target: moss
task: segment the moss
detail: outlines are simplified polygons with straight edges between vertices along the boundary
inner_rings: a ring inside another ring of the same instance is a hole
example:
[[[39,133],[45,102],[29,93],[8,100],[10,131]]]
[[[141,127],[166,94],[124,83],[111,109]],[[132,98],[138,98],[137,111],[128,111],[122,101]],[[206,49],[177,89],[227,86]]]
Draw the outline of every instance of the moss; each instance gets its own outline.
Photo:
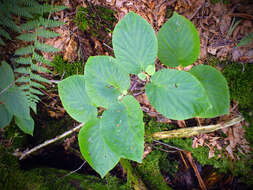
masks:
[[[242,64],[238,63],[234,63],[230,64],[226,64],[225,68],[223,71],[223,73],[228,82],[229,87],[231,96],[231,98],[239,102],[240,108],[243,109],[253,109],[253,100],[252,96],[253,92],[253,65],[251,64],[244,64],[244,66]],[[243,72],[243,67],[244,67],[244,71]]]
[[[77,12],[75,16],[74,21],[79,28],[80,30],[89,32],[91,34],[96,37],[97,37],[102,34],[101,31],[106,33],[107,34],[111,32],[112,32],[114,24],[117,20],[114,16],[114,12],[110,9],[100,6],[87,6],[86,8],[82,7],[78,7]]]
[[[145,114],[144,116],[145,128],[145,142],[149,143],[153,142],[152,141],[151,135],[156,132],[162,131],[175,129],[177,127],[171,124],[168,124],[157,122],[155,118],[152,118]]]
[[[109,189],[116,190],[128,190],[126,184],[116,177],[108,175],[103,179],[93,176],[79,174],[75,173],[65,177],[64,176],[70,172],[68,171],[51,168],[38,168],[30,170],[25,171],[20,169],[17,158],[9,153],[5,149],[0,146],[0,190],[10,190],[17,189],[24,190],[22,189],[31,190],[74,190],[78,189],[91,190],[105,190]]]
[[[220,2],[226,4],[230,4],[231,3],[230,0],[211,0],[212,5],[213,4],[220,3]]]
[[[137,170],[141,177],[143,181],[149,189],[165,190],[171,189],[167,184],[164,179],[161,173],[159,164],[162,157],[162,153],[159,151],[155,150],[148,154],[146,158],[144,159],[142,164],[138,164]]]
[[[60,55],[56,55],[53,60],[52,63],[53,68],[54,66],[54,72],[60,75],[61,77],[64,73],[64,78],[66,78],[72,75],[77,74],[83,74],[83,69],[82,62],[78,61],[77,62],[69,63],[68,61],[64,60],[62,56]]]
[[[20,129],[15,123],[15,122],[12,121],[10,125],[4,129],[4,131],[0,138],[2,140],[3,140],[9,144],[11,146],[8,146],[9,151],[13,151],[17,148],[18,148],[22,147],[26,145],[28,141],[28,136],[22,131]]]

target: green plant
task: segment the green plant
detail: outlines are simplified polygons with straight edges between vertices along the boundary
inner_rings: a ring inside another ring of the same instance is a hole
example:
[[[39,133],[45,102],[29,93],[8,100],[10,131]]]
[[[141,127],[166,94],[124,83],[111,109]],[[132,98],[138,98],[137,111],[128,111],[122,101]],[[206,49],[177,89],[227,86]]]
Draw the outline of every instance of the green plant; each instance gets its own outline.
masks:
[[[7,1],[1,2],[0,7],[1,14],[0,15],[0,35],[10,40],[11,38],[7,31],[12,30],[21,34],[16,37],[19,39],[30,44],[25,47],[18,48],[15,53],[18,57],[15,61],[18,63],[18,67],[14,71],[17,75],[17,80],[14,81],[14,74],[9,75],[12,71],[11,67],[6,66],[6,62],[3,63],[2,67],[8,70],[9,73],[1,73],[4,81],[5,77],[9,78],[8,82],[10,82],[7,86],[4,82],[2,90],[13,82],[12,85],[16,88],[9,88],[7,91],[3,92],[1,97],[4,105],[8,109],[9,114],[1,107],[0,114],[5,113],[6,119],[3,118],[3,122],[0,127],[4,127],[9,124],[13,115],[17,124],[24,132],[33,135],[34,122],[31,116],[29,106],[36,114],[36,105],[40,98],[37,96],[43,94],[39,89],[45,88],[43,84],[51,82],[39,74],[42,72],[49,72],[49,70],[42,66],[44,64],[51,65],[50,61],[44,58],[41,54],[41,52],[55,52],[59,50],[49,45],[44,44],[43,41],[46,38],[52,38],[60,35],[47,29],[48,28],[59,26],[64,23],[50,19],[45,19],[46,14],[65,9],[65,6],[55,6],[44,3],[42,4],[35,0],[11,0]],[[20,26],[14,21],[13,16],[21,16],[21,18],[28,21]],[[19,106],[16,101],[22,100],[23,101],[22,106]],[[8,95],[12,89],[14,89],[15,95]],[[0,37],[0,45],[6,45],[1,38]],[[14,83],[19,84],[15,87]],[[20,109],[19,113],[15,112]],[[9,108],[13,106],[13,110]],[[23,97],[25,93],[26,98]],[[4,98],[8,96],[8,99]],[[7,120],[7,115],[9,116]]]
[[[75,16],[74,20],[79,29],[83,31],[88,31],[94,36],[102,38],[99,36],[101,32],[100,31],[106,32],[106,34],[110,32],[112,32],[111,31],[113,27],[113,23],[117,20],[115,19],[113,10],[100,6],[89,6],[85,7],[81,7],[81,6],[77,8],[77,12]]]
[[[237,45],[237,47],[238,47],[250,44],[253,40],[253,32],[249,32],[246,36],[243,37]]]
[[[25,92],[23,91],[17,86],[15,84],[14,74],[12,68],[7,63],[3,61],[0,66],[0,82],[1,80],[0,89],[0,128],[2,128],[8,125],[11,121],[14,115],[15,122],[19,127],[19,128],[24,131],[24,132],[32,135],[33,134],[33,130],[34,122],[31,116],[30,115],[30,110],[28,101]]]
[[[86,160],[102,177],[116,165],[121,158],[129,159],[141,163],[144,150],[144,132],[143,113],[139,104],[128,90],[130,86],[130,79],[129,74],[135,74],[148,83],[145,90],[148,98],[151,104],[155,109],[166,117],[171,119],[182,120],[197,117],[210,118],[229,113],[229,93],[227,84],[225,79],[220,72],[209,66],[199,65],[194,67],[189,72],[173,69],[165,69],[155,72],[155,62],[157,55],[161,62],[166,65],[172,67],[182,67],[190,65],[197,59],[200,48],[200,43],[198,33],[193,24],[185,18],[175,13],[162,27],[159,32],[157,38],[154,31],[147,21],[137,14],[130,12],[117,24],[113,32],[112,40],[115,58],[108,56],[96,56],[88,58],[85,68],[85,75],[80,75],[72,76],[60,82],[58,86],[60,98],[67,112],[76,120],[85,124],[80,131],[78,139],[81,152]],[[101,116],[97,117],[97,107],[102,107],[106,109]]]
[[[64,78],[66,78],[72,75],[77,74],[83,74],[83,68],[82,63],[81,61],[77,61],[72,63],[67,62],[69,61],[64,60],[62,56],[60,55],[56,55],[58,56],[55,56],[52,62],[52,66],[54,67],[54,71]]]

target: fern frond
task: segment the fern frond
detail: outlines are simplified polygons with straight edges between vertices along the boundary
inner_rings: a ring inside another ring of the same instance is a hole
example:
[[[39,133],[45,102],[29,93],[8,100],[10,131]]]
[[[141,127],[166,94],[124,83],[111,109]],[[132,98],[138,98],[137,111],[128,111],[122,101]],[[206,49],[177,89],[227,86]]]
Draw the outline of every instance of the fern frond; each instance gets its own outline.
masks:
[[[37,39],[37,35],[34,33],[25,33],[23,34],[22,34],[16,37],[19,38],[17,39],[28,42],[35,41]]]
[[[20,48],[15,51],[15,55],[23,55],[32,54],[34,50],[34,46],[32,45],[28,45],[30,46],[22,47]]]
[[[35,49],[46,52],[56,52],[61,51],[59,49],[47,44],[44,44],[37,41],[35,41],[34,45]]]
[[[16,71],[14,72],[19,73],[25,75],[31,74],[30,73],[30,69],[29,69],[26,67],[20,67],[14,70]]]
[[[40,26],[43,26],[47,28],[57,27],[62,25],[65,23],[63,22],[50,19],[46,19],[42,17],[40,17],[39,20]]]
[[[44,89],[46,87],[41,84],[37,82],[33,81],[31,81],[31,86],[34,87],[38,88],[39,90],[39,88]]]
[[[31,88],[30,91],[31,93],[39,95],[43,95],[44,94],[40,91],[34,88]]]
[[[55,12],[63,10],[67,8],[66,6],[57,6],[46,4],[41,4],[38,6],[29,7],[27,8],[29,12],[33,14],[37,14],[42,15],[46,13]]]
[[[39,27],[39,20],[31,20],[21,25],[20,28],[24,31],[28,31],[36,28]]]
[[[34,51],[33,58],[38,62],[43,63],[47,65],[52,66],[52,65],[51,61],[50,61],[42,56],[38,54],[35,52]]]
[[[40,98],[35,94],[30,93],[30,100],[32,100],[36,102],[40,101]]]
[[[29,7],[33,7],[41,5],[35,0],[19,0],[20,2],[21,3],[25,6]]]
[[[7,33],[3,28],[0,27],[0,35],[6,38],[6,39],[11,40],[11,38],[9,34],[8,35],[8,31]]]
[[[16,81],[16,82],[23,83],[28,83],[30,80],[29,76],[23,76],[19,77]],[[25,85],[21,85],[20,88],[21,88]],[[26,88],[25,87],[25,89],[26,89]]]
[[[27,8],[19,6],[18,7],[16,3],[15,6],[14,4],[11,8],[10,6],[10,12],[14,14],[15,15],[24,17],[29,18],[33,18],[32,13],[31,15],[29,10],[27,10]]]
[[[32,64],[31,67],[32,70],[38,72],[42,72],[47,73],[51,72],[51,71],[41,66],[39,66],[36,64]]]
[[[14,21],[10,18],[8,16],[0,15],[0,25],[5,26],[13,30],[13,31],[20,32],[20,29]]]
[[[37,35],[45,38],[52,38],[60,36],[59,35],[59,34],[53,31],[43,29],[39,28],[37,28]]]
[[[29,65],[34,64],[32,62],[32,58],[30,57],[18,57],[20,58],[16,58],[15,61],[20,64]]]
[[[28,102],[30,106],[36,115],[37,113],[37,107],[36,109],[37,103],[39,100],[37,101],[36,102],[34,97],[38,97],[35,95],[30,98],[30,100],[28,97]]]
[[[30,76],[31,79],[34,80],[39,81],[37,82],[42,82],[50,84],[51,83],[48,79],[44,78],[37,74],[31,73]]]

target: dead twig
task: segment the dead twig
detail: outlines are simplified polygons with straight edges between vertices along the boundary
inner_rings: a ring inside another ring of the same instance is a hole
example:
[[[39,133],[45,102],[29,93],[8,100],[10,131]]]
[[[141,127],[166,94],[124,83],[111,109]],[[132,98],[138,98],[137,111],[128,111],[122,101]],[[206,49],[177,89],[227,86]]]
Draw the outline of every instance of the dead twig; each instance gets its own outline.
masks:
[[[187,128],[184,128],[168,131],[157,132],[153,134],[152,135],[153,138],[157,140],[159,140],[169,138],[177,138],[190,137],[196,135],[208,133],[213,132],[217,130],[229,127],[239,123],[243,121],[245,119],[240,115],[235,118],[231,120],[224,123],[216,124],[217,125],[199,126]]]
[[[201,189],[203,190],[207,190],[206,186],[200,174],[194,161],[192,156],[191,152],[184,152],[193,169],[196,175]]]
[[[29,155],[35,152],[44,147],[48,146],[48,145],[53,143],[73,133],[74,132],[78,131],[84,124],[85,123],[82,123],[72,129],[62,134],[61,135],[49,140],[48,140],[41,144],[35,147],[28,151],[25,151],[19,155],[16,153],[13,154],[16,156],[20,156],[19,160],[21,160],[28,156]]]

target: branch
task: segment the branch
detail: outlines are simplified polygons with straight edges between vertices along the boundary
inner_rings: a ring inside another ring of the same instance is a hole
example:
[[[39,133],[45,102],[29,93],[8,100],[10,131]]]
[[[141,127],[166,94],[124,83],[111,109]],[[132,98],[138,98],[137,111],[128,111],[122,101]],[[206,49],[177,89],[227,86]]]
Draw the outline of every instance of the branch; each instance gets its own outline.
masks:
[[[241,116],[237,116],[237,117],[227,122],[220,124],[204,126],[199,126],[188,128],[184,128],[168,131],[157,132],[152,134],[151,137],[157,140],[169,138],[177,138],[190,137],[196,135],[213,132],[217,130],[229,127],[239,123],[245,119]]]
[[[19,160],[22,160],[23,159],[32,153],[42,148],[59,140],[73,133],[74,132],[78,131],[84,124],[85,123],[82,123],[80,124],[74,128],[64,133],[63,134],[52,139],[48,140],[41,144],[35,147],[28,151],[24,151],[20,156]],[[18,156],[18,155],[14,153],[14,155]]]

